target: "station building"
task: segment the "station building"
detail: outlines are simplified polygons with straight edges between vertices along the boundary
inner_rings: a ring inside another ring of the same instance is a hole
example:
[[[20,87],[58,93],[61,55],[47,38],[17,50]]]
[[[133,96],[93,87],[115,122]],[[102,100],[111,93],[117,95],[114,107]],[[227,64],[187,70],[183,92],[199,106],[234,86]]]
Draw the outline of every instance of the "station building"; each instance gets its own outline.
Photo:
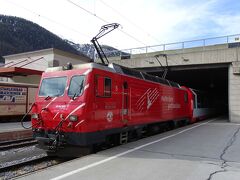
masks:
[[[66,65],[69,61],[73,64],[80,64],[89,62],[90,60],[89,58],[83,55],[78,55],[64,51],[54,48],[48,48],[50,49],[46,49],[28,52],[10,55],[4,56],[5,62],[5,64],[0,67],[0,81],[8,82],[13,83],[21,83],[38,84],[40,80],[42,72],[46,70],[49,67],[53,67]]]

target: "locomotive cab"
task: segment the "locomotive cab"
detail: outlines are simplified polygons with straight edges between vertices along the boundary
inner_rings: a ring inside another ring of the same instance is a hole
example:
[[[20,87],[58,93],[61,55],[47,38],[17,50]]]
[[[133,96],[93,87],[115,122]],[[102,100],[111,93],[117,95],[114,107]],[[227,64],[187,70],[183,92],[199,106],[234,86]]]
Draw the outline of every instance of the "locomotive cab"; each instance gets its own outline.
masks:
[[[91,69],[84,67],[80,69],[72,69],[62,70],[59,68],[52,68],[43,73],[42,77],[36,97],[35,103],[32,109],[32,119],[33,133],[34,137],[38,140],[40,147],[49,151],[55,151],[59,147],[64,146],[64,143],[75,144],[74,140],[70,134],[74,132],[78,131],[82,128],[82,124],[86,119],[85,107],[86,103],[86,96],[87,92],[86,90],[89,86],[88,79],[88,75]]]

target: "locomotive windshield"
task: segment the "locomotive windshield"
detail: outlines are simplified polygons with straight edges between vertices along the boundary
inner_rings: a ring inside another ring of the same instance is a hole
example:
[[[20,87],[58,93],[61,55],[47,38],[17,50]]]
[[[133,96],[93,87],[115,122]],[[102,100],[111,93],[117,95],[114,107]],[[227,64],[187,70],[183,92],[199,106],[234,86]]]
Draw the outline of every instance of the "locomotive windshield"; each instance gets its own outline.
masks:
[[[79,75],[77,76],[73,76],[71,80],[68,92],[68,95],[74,98],[74,97],[79,96],[82,94],[84,82],[84,77],[86,76]]]
[[[53,78],[46,78],[42,80],[41,86],[39,92],[39,96],[48,97],[53,97],[62,96],[64,93],[66,85],[67,79],[67,77],[55,77]]]

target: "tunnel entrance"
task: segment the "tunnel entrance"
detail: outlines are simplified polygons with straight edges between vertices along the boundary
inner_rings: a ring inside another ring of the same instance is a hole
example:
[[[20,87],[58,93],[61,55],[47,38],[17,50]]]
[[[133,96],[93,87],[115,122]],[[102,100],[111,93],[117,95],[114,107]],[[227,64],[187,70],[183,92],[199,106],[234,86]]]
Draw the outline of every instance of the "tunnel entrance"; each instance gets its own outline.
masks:
[[[199,65],[183,67],[183,66],[174,67],[170,67],[166,77],[166,79],[179,83],[181,86],[185,86],[208,93],[208,96],[210,96],[211,102],[209,102],[211,105],[217,108],[219,113],[223,113],[228,114],[228,64],[225,64],[221,65],[203,65],[201,66]],[[161,77],[163,73],[163,69],[143,69],[148,73],[157,76]]]

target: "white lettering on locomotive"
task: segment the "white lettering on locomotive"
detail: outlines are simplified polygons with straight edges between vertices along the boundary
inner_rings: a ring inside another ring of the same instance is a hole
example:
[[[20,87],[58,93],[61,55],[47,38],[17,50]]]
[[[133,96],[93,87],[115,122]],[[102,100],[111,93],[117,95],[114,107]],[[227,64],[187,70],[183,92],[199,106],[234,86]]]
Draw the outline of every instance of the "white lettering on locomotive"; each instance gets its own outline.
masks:
[[[162,102],[173,102],[173,97],[169,96],[162,96],[161,99]]]
[[[170,103],[172,104],[168,104],[168,109],[177,109],[181,108],[181,105],[180,104],[176,104]]]
[[[58,109],[65,110],[66,109],[66,105],[56,105],[57,110]]]

